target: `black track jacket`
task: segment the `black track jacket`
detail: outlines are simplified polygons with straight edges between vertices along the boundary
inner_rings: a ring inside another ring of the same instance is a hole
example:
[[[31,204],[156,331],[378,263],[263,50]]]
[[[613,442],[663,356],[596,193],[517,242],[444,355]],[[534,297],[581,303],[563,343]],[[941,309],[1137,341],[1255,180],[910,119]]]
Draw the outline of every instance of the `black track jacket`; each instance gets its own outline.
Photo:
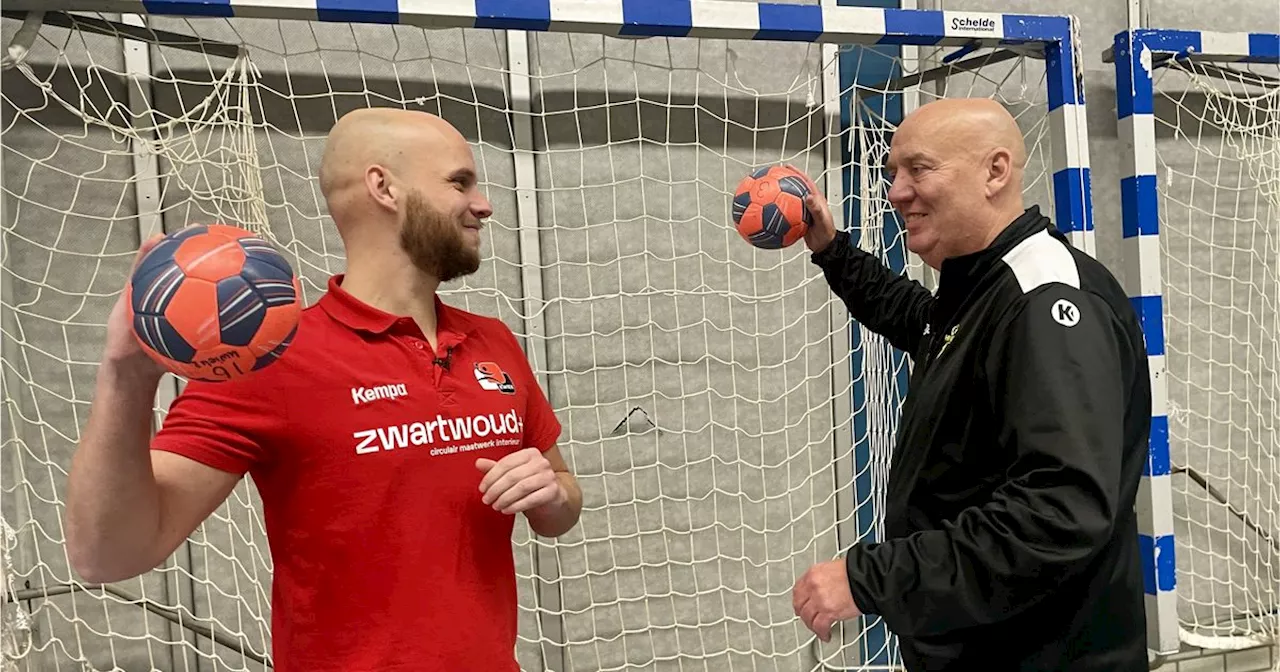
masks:
[[[899,639],[907,669],[937,671],[1145,672],[1147,668],[1143,585],[1134,503],[1148,448],[1151,401],[1146,349],[1136,314],[1116,279],[1098,261],[1072,248],[1037,207],[1031,207],[983,251],[943,262],[936,297],[916,282],[891,272],[876,258],[854,247],[845,233],[812,258],[855,319],[913,357],[914,365],[891,465],[886,502],[886,540],[854,546],[845,559],[854,601],[864,613],[881,615]]]

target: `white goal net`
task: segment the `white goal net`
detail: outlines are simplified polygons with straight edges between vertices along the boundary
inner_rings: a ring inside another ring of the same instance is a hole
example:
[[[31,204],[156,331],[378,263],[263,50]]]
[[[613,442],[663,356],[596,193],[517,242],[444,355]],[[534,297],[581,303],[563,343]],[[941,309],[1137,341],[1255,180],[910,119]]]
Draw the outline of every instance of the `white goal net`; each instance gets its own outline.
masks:
[[[1164,281],[1166,355],[1180,626],[1186,643],[1207,648],[1241,648],[1280,641],[1280,380],[1277,376],[1280,350],[1280,70],[1275,64],[1214,63],[1172,59],[1153,71],[1156,130],[1155,161]]]
[[[1019,118],[1031,148],[1027,198],[1052,214],[1052,140],[1043,59],[1026,55],[986,59],[893,96],[871,70],[937,65],[945,49],[867,51],[805,44],[689,38],[624,39],[592,35],[271,20],[148,18],[149,35],[130,17],[47,13],[40,22],[4,19],[3,126],[2,336],[3,444],[0,485],[4,660],[6,670],[264,670],[270,665],[271,560],[251,478],[161,568],[107,587],[84,583],[68,566],[62,520],[68,464],[87,416],[108,312],[124,283],[141,234],[219,221],[255,229],[273,241],[300,275],[308,305],[343,266],[341,245],[318,190],[316,173],[325,134],[339,114],[364,106],[403,107],[441,113],[472,142],[483,188],[494,205],[480,272],[446,288],[446,302],[503,319],[522,339],[565,428],[560,444],[586,496],[580,525],[556,541],[535,537],[518,521],[514,540],[521,605],[517,654],[524,669],[816,670],[895,662],[893,643],[874,622],[852,621],[821,645],[792,613],[791,587],[808,567],[875,533],[906,365],[881,339],[853,325],[801,245],[781,251],[755,250],[739,238],[729,219],[733,187],[753,167],[787,161],[817,180],[865,248],[898,265],[906,255],[889,217],[882,166],[894,117],[884,106],[915,105],[939,96],[995,96]],[[841,67],[859,77],[847,131],[840,126]],[[156,407],[158,418],[178,388],[169,380]],[[1240,375],[1269,375],[1272,366],[1240,368]],[[1273,315],[1261,301],[1250,316]]]

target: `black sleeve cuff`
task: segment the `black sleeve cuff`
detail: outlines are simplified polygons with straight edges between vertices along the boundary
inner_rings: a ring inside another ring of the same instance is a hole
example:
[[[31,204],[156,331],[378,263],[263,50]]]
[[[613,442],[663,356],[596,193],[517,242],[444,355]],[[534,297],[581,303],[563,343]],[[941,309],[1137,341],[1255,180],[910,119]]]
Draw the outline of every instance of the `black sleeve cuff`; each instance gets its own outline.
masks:
[[[860,545],[855,545],[848,552],[845,557],[846,574],[851,592],[855,605],[863,615],[880,615],[879,605],[874,601],[864,588],[865,584],[863,573],[860,567],[866,563],[862,555],[866,549]]]
[[[851,245],[850,237],[847,231],[838,230],[835,235],[834,239],[822,250],[811,254],[811,261],[819,266],[823,266],[831,261],[843,257]]]

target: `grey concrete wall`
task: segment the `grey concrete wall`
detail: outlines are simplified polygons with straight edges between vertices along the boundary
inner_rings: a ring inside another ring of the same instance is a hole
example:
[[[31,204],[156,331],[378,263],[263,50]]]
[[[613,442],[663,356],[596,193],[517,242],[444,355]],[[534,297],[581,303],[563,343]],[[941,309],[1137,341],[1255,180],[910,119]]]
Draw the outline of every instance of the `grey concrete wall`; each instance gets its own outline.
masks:
[[[548,394],[565,426],[562,448],[584,487],[585,509],[581,526],[557,542],[532,538],[521,524],[515,541],[522,600],[519,655],[525,669],[820,669],[807,632],[791,613],[790,587],[805,568],[848,546],[848,502],[861,497],[832,465],[848,463],[854,439],[884,444],[894,418],[875,417],[871,436],[856,437],[848,415],[850,354],[831,350],[832,315],[843,315],[802,251],[754,252],[726,225],[732,189],[748,167],[787,160],[819,180],[841,168],[827,163],[817,47],[704,40],[634,40],[548,34],[531,38],[539,259],[546,308],[533,316],[524,307],[504,35],[499,32],[243,21],[169,21],[155,26],[250,47],[259,76],[251,106],[265,226],[301,275],[308,304],[318,297],[329,274],[343,270],[340,246],[314,180],[324,133],[341,112],[365,105],[406,105],[443,114],[473,142],[482,182],[496,210],[485,235],[486,262],[479,273],[445,290],[452,304],[500,317],[522,336],[531,317],[544,321]],[[104,318],[124,279],[137,238],[128,143],[60,109],[17,71],[3,74],[4,164],[4,477],[0,495],[6,521],[23,520],[12,552],[18,589],[73,582],[60,543],[65,470],[89,407]],[[271,566],[248,480],[164,570],[118,588],[195,614],[260,654],[267,649]],[[43,670],[84,658],[98,669],[262,669],[240,654],[192,635],[117,599],[79,592],[24,604],[36,611],[35,652],[18,669]],[[213,106],[224,116],[207,129],[181,125],[167,139],[174,152],[161,161],[164,223],[169,231],[195,221],[247,219],[242,165],[225,153],[191,164],[181,157],[225,144],[238,107],[233,95]],[[1124,3],[1089,2],[1083,31],[1099,258],[1122,273],[1113,75],[1099,55],[1126,21]],[[29,62],[61,95],[105,109],[125,97],[119,44],[103,37],[71,42],[67,60],[54,60],[66,33],[52,28]],[[171,115],[212,94],[227,61],[153,48],[154,108]],[[1153,25],[1221,30],[1258,29],[1270,19],[1256,1],[1238,0],[1231,10],[1160,0],[1149,7]],[[948,90],[1044,103],[1035,61],[953,82]],[[941,9],[1053,12],[1037,2],[946,3]],[[860,633],[850,626],[840,642],[819,648],[831,665],[847,664]],[[891,388],[881,364],[865,360],[859,373],[883,395]],[[1033,138],[1048,131],[1034,106],[1019,117]],[[1271,398],[1269,379],[1248,382],[1257,403]],[[1190,460],[1200,440],[1188,432],[1178,449]],[[1049,203],[1042,178],[1029,187],[1029,199]],[[1271,347],[1267,332],[1253,330],[1253,347]],[[1227,405],[1215,415],[1249,413],[1249,405]],[[1034,173],[1044,170],[1047,155],[1034,153]],[[6,43],[18,24],[4,20]],[[1266,369],[1255,353],[1248,370]],[[1205,308],[1196,319],[1221,320]],[[877,479],[888,458],[879,451]]]

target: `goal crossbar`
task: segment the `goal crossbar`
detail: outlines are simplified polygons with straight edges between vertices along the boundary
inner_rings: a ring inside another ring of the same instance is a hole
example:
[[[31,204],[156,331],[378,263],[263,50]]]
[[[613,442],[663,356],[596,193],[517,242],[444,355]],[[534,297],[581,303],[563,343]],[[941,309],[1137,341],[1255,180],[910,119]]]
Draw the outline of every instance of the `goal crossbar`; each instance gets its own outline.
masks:
[[[195,39],[189,36],[142,26],[136,26],[90,16],[71,14],[64,11],[21,11],[6,9],[0,12],[0,16],[20,20],[34,19],[40,24],[92,33],[108,37],[126,37],[142,41],[219,57],[233,59],[239,55],[239,47],[214,41]]]
[[[770,3],[746,3],[730,0],[370,0],[363,2],[337,0],[13,0],[5,4],[8,10],[117,12],[130,14],[202,17],[288,19],[408,25],[431,28],[483,28],[567,32],[640,37],[702,37],[858,44],[904,44],[937,46],[1049,44],[1068,45],[1071,39],[1069,18],[1059,16]]]
[[[1045,60],[1048,103],[1055,146],[1052,174],[1056,223],[1074,244],[1093,255],[1093,226],[1083,81],[1078,69],[1081,57],[1074,20],[1064,16],[840,6],[824,2],[821,6],[723,0],[378,0],[351,3],[347,0],[8,0],[8,11],[85,11],[199,17],[292,19],[331,22],[395,24],[434,28],[473,28],[581,33],[623,37],[692,37],[836,44],[963,47],[968,51],[1006,47],[1021,51],[1039,48]]]

